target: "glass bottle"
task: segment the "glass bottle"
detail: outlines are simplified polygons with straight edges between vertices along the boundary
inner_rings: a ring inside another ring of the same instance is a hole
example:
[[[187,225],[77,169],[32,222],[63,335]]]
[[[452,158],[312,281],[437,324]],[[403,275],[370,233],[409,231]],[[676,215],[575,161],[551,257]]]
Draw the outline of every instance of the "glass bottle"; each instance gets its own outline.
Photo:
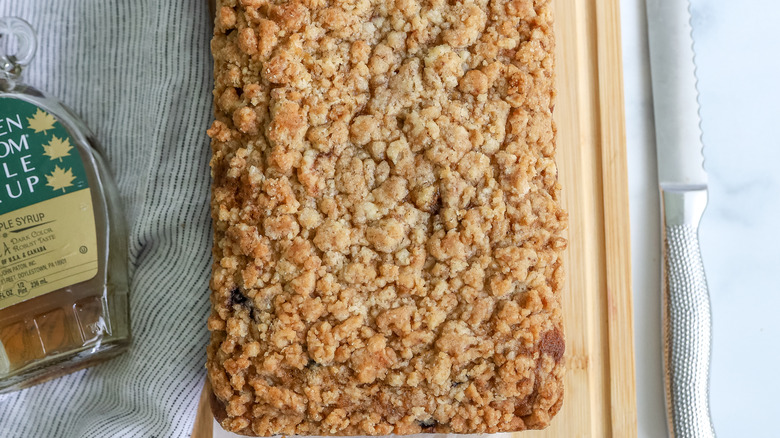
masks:
[[[118,192],[102,152],[93,135],[79,118],[59,102],[20,82],[22,68],[32,60],[37,44],[34,32],[28,23],[18,18],[0,18],[0,393],[21,389],[97,363],[125,351],[131,342],[128,302],[127,233]],[[11,56],[11,46],[15,38],[16,53]]]

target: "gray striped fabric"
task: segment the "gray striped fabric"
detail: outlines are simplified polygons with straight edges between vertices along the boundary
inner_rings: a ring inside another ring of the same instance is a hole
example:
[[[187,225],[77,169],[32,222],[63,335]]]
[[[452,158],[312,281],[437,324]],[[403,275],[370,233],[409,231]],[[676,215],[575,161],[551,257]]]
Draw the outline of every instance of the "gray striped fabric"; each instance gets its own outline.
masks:
[[[64,102],[85,120],[105,148],[121,191],[131,227],[130,252],[132,278],[131,313],[134,342],[131,352],[109,362],[27,390],[0,397],[0,437],[189,437],[204,376],[210,247],[208,144],[205,133],[211,118],[211,66],[209,50],[210,29],[206,0],[0,0],[0,16],[17,16],[28,20],[39,32],[38,54],[26,72],[24,81]]]

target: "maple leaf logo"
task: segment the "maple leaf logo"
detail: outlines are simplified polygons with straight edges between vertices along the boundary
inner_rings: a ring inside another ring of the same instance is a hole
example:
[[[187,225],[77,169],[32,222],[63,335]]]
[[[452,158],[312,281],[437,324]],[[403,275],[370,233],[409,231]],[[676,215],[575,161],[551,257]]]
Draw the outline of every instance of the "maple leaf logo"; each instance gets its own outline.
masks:
[[[60,190],[65,191],[65,189],[73,185],[72,183],[75,178],[72,173],[71,169],[63,169],[56,165],[54,170],[50,175],[46,175],[47,181],[46,185],[52,187],[52,190]]]
[[[58,138],[57,136],[53,136],[51,140],[47,145],[43,145],[44,151],[44,155],[49,156],[51,160],[57,159],[61,162],[63,157],[67,157],[70,153],[72,146],[67,138],[63,139]]]
[[[33,130],[37,133],[44,132],[44,135],[46,131],[54,128],[55,118],[49,114],[39,108],[33,116],[27,119],[28,123],[28,128]]]

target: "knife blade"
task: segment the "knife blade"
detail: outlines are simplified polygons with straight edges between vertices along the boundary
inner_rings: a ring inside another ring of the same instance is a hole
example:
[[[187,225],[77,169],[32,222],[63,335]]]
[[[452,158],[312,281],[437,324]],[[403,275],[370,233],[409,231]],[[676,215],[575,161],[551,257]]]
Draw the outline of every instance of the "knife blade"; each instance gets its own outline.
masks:
[[[662,291],[664,361],[664,374],[669,435],[674,438],[715,437],[709,407],[709,372],[711,348],[711,315],[709,294],[699,245],[698,226],[707,203],[707,175],[703,166],[703,161],[697,85],[688,0],[647,0],[648,30],[655,121],[659,184],[662,212],[664,257]]]

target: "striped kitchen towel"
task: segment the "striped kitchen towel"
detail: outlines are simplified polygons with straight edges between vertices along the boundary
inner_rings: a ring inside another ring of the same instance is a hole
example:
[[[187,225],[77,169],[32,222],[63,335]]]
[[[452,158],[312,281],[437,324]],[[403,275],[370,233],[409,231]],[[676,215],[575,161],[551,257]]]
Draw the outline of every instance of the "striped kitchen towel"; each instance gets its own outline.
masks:
[[[29,21],[38,32],[39,51],[23,77],[25,82],[59,99],[81,116],[104,146],[123,198],[131,231],[129,240],[132,281],[130,302],[134,344],[130,352],[108,362],[20,392],[0,396],[0,437],[189,437],[205,373],[206,320],[208,311],[208,282],[210,270],[209,145],[205,132],[211,119],[211,65],[209,46],[211,32],[206,1],[185,0],[0,0],[0,16],[17,16]]]

